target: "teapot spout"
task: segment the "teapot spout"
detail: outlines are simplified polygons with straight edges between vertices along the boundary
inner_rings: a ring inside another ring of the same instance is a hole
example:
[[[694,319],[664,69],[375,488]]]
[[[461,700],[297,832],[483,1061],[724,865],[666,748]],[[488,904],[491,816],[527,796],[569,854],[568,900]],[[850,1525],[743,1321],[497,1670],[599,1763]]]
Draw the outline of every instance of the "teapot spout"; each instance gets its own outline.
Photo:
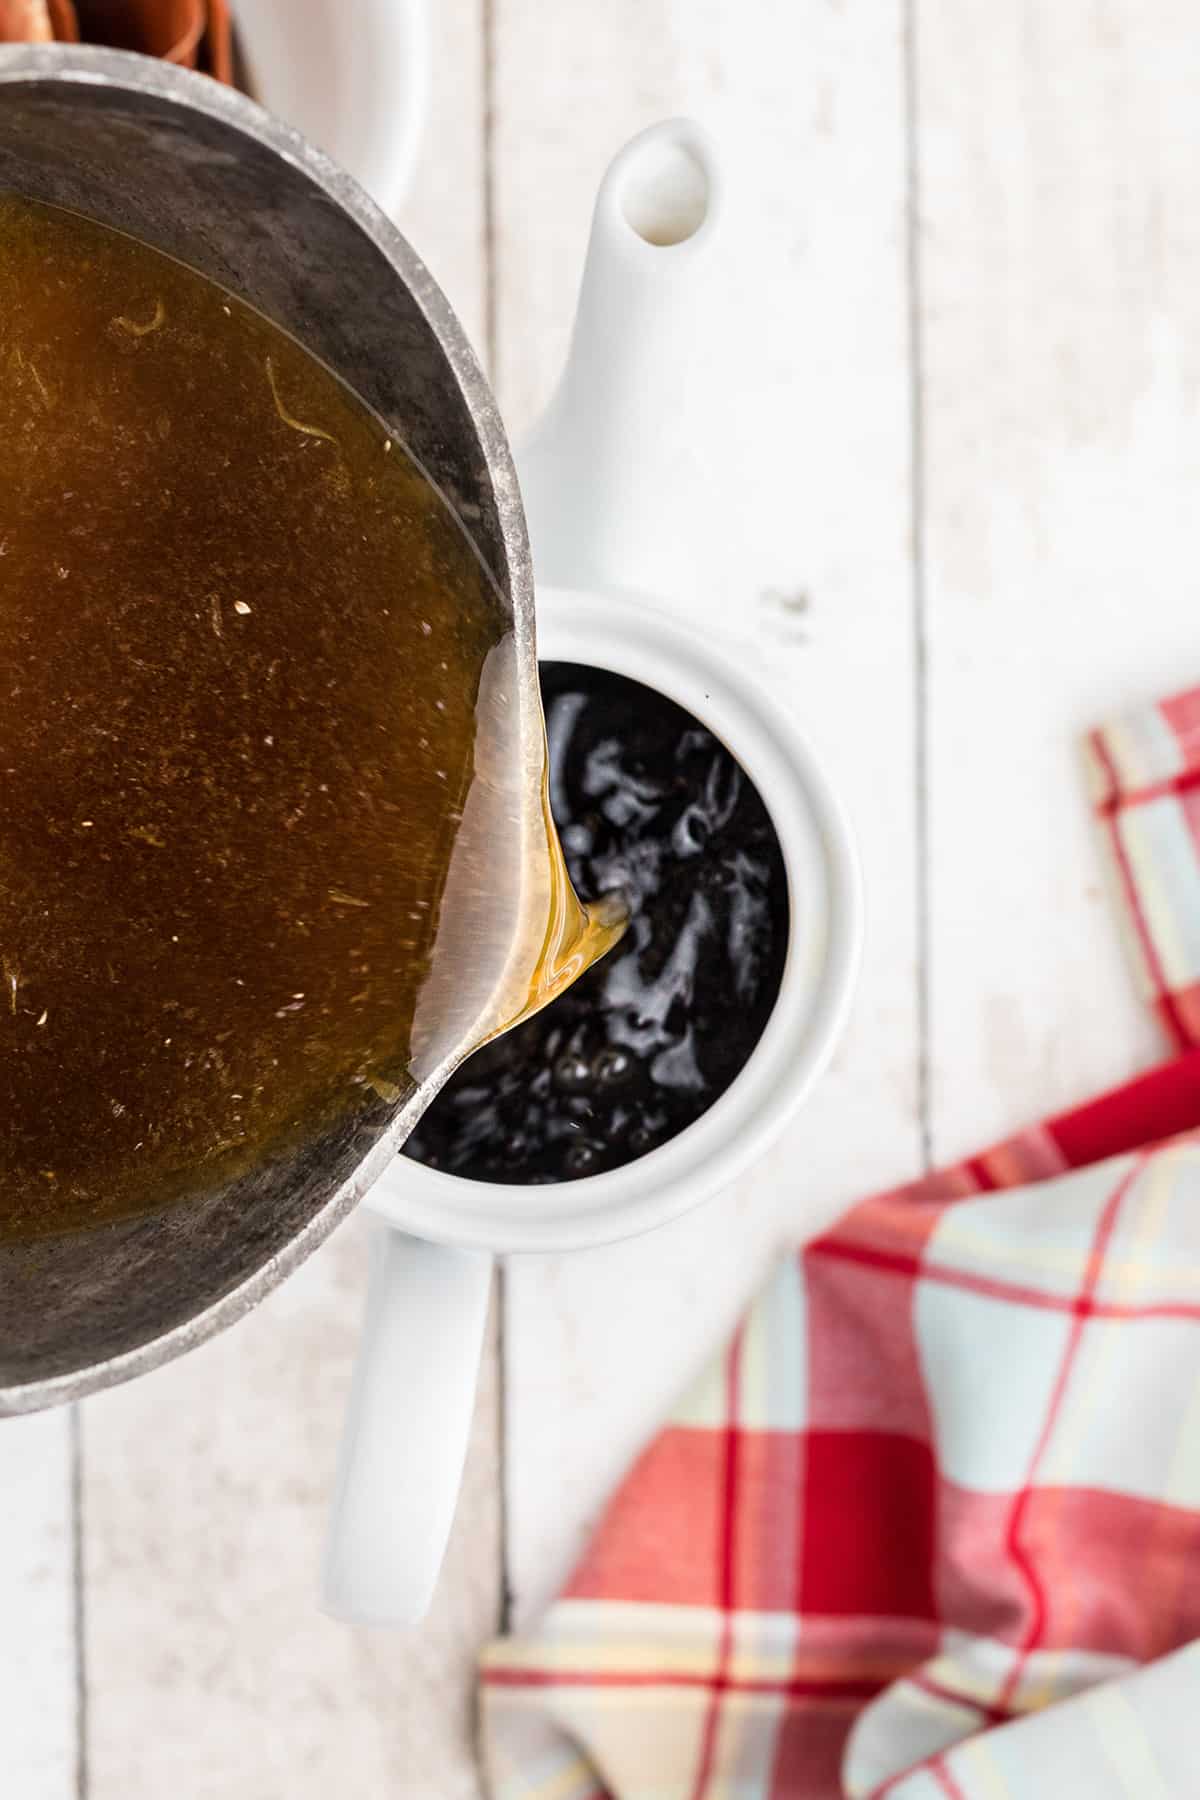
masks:
[[[698,578],[711,584],[716,520],[707,499],[704,452],[714,435],[699,406],[705,379],[705,266],[719,231],[722,186],[717,158],[707,133],[690,119],[675,119],[654,126],[635,137],[613,160],[599,189],[569,356],[554,399],[517,458],[537,579],[555,587],[623,590],[665,596],[686,594]]]

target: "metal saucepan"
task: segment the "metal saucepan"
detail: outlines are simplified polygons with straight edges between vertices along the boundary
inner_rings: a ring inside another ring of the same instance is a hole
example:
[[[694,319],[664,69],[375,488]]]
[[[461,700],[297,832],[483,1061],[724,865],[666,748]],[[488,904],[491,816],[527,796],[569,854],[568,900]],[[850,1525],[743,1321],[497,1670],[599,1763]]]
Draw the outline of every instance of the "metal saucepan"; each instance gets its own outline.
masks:
[[[27,48],[0,50],[0,188],[77,210],[174,256],[241,295],[315,353],[372,405],[439,483],[476,539],[512,619],[523,747],[531,752],[540,725],[529,556],[516,480],[501,423],[478,364],[446,300],[412,250],[352,180],[290,130],[239,94],[162,63],[103,50]],[[0,1245],[0,1413],[23,1412],[76,1397],[163,1363],[238,1318],[301,1262],[353,1205],[406,1135],[445,1072],[438,1069],[401,1105],[378,1104],[318,1142],[265,1163],[248,1176],[142,1217],[16,1245]]]

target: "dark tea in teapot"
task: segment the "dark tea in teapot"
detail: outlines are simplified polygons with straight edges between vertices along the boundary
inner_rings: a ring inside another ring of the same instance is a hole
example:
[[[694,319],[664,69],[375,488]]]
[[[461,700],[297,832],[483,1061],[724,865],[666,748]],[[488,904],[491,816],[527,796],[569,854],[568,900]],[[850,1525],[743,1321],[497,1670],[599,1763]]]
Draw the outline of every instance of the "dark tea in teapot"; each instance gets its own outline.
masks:
[[[586,913],[574,898],[545,808],[541,770],[521,766],[513,646],[488,574],[451,507],[377,416],[299,344],[233,295],[160,253],[74,214],[0,195],[0,1238],[25,1236],[122,1216],[217,1183],[378,1095],[398,1103],[424,1077],[547,997],[605,949],[621,927],[610,907]]]
[[[748,1061],[771,1015],[785,970],[790,912],[786,866],[774,824],[759,792],[726,747],[699,721],[664,695],[611,670],[549,662],[540,672],[549,741],[550,796],[572,883],[583,897],[619,891],[630,907],[629,929],[618,951],[582,976],[552,1009],[519,1025],[467,1062],[435,1097],[404,1146],[405,1156],[468,1179],[524,1185],[566,1181],[615,1170],[655,1149],[692,1124],[722,1096]]]

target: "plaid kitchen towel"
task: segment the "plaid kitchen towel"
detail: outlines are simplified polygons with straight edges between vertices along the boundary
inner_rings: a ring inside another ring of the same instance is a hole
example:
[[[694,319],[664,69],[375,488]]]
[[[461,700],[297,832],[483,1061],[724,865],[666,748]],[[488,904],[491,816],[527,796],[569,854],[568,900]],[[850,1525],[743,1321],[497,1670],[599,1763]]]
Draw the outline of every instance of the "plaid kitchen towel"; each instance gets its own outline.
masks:
[[[836,1796],[1040,1800],[1200,1796],[1200,1047],[1200,758],[1200,689],[1120,719],[1088,740],[1096,803],[1125,903],[1141,982],[1175,1042],[1176,1059],[1115,1092],[924,1180],[860,1204],[833,1230],[786,1259],[726,1347],[627,1476],[581,1566],[536,1630],[488,1650],[481,1673],[484,1732],[494,1800],[825,1800]]]

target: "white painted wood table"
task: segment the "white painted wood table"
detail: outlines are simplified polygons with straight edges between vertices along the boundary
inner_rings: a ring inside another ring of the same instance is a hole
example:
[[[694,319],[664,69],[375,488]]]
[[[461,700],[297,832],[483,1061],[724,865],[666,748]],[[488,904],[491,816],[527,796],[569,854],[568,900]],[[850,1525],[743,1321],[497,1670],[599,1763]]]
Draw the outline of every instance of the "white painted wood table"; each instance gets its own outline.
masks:
[[[472,1714],[472,1658],[505,1619],[527,1620],[555,1590],[625,1464],[688,1373],[725,1331],[779,1242],[810,1230],[848,1200],[1119,1078],[1159,1049],[1131,989],[1086,823],[1075,749],[1079,730],[1111,709],[1200,676],[1196,591],[1200,546],[1200,23],[1186,0],[436,0],[433,118],[402,224],[440,278],[489,364],[514,435],[539,411],[564,353],[594,188],[610,155],[635,128],[680,110],[708,121],[734,161],[729,254],[714,272],[708,382],[731,530],[745,537],[733,622],[743,653],[817,742],[856,816],[872,925],[856,1019],[831,1074],[772,1158],[731,1192],[650,1239],[594,1254],[513,1263],[503,1281],[452,1551],[433,1618],[412,1637],[351,1633],[315,1612],[315,1569],[362,1279],[361,1228],[351,1223],[251,1320],[177,1365],[81,1407],[0,1427],[0,1793],[4,1800],[323,1800],[329,1795],[450,1800],[480,1792]],[[719,604],[698,593],[698,623]]]

